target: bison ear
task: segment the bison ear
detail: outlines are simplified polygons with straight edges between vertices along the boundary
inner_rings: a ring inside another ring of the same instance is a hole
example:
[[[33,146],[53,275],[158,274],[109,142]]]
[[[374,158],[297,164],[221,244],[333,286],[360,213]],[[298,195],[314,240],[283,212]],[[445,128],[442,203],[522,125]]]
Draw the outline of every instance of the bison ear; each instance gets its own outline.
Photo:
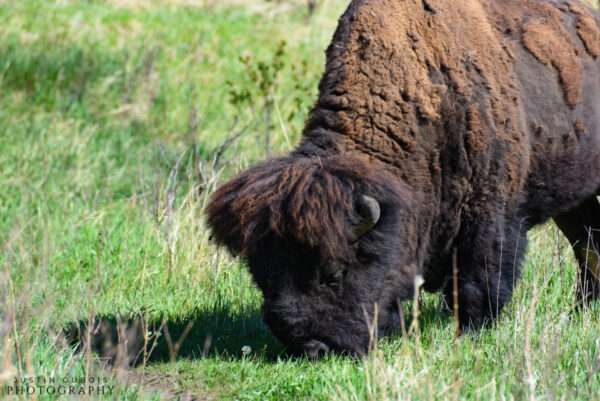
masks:
[[[372,197],[365,195],[360,195],[356,202],[356,210],[359,216],[359,221],[355,226],[353,230],[356,239],[358,239],[368,232],[376,225],[380,218],[381,214],[380,206],[378,201]]]

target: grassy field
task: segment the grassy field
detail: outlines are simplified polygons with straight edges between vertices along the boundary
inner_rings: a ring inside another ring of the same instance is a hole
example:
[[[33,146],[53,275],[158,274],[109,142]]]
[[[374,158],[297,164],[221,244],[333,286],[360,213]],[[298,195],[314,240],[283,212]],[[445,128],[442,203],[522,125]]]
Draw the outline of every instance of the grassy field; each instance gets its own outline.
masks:
[[[438,296],[424,296],[410,336],[383,340],[366,361],[331,356],[319,362],[288,358],[260,320],[260,296],[240,262],[210,244],[202,214],[208,196],[216,185],[258,159],[290,150],[298,140],[305,116],[315,98],[326,46],[345,2],[326,0],[310,16],[304,2],[218,1],[63,1],[0,0],[0,398],[7,397],[7,385],[23,377],[107,377],[115,392],[99,399],[294,400],[600,400],[600,303],[581,313],[574,311],[575,264],[568,247],[553,226],[542,227],[530,235],[531,243],[521,285],[496,327],[455,339],[453,320],[440,312]],[[63,338],[63,329],[78,321],[93,321],[98,317],[115,320],[132,317],[150,324],[143,337],[156,351],[135,369],[109,369],[87,348],[80,352]],[[69,399],[65,396],[38,395],[37,400]]]

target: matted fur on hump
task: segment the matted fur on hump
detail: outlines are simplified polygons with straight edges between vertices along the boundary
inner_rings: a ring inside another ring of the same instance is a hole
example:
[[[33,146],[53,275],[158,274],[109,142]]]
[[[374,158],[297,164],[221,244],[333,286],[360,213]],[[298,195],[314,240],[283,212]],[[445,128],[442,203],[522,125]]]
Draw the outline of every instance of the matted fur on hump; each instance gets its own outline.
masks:
[[[244,172],[217,190],[212,197],[207,210],[209,224],[212,229],[214,239],[225,246],[235,255],[247,256],[256,251],[262,240],[271,235],[315,249],[323,259],[348,259],[353,257],[351,245],[353,238],[352,224],[359,218],[354,206],[358,194],[366,194],[376,197],[384,207],[402,198],[392,178],[386,173],[360,160],[346,155],[323,158],[296,158],[292,156],[267,161]]]

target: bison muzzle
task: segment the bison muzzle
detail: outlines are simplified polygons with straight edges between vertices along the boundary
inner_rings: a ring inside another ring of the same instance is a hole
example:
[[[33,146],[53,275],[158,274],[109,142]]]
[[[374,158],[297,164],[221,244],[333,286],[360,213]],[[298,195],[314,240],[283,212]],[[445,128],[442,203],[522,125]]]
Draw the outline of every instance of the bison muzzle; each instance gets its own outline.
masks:
[[[418,279],[422,277],[424,290],[443,292],[447,305],[454,308],[462,328],[475,328],[494,320],[511,297],[526,247],[528,229],[553,218],[572,245],[580,265],[577,295],[584,305],[599,296],[600,206],[597,199],[600,189],[600,26],[598,15],[580,2],[556,0],[354,0],[343,15],[327,53],[326,69],[319,87],[319,97],[305,127],[301,142],[291,154],[254,166],[216,190],[206,212],[215,240],[246,261],[254,280],[264,296],[264,320],[276,336],[293,350],[317,357],[331,351],[367,354],[371,339],[398,327],[400,302],[414,298]]]

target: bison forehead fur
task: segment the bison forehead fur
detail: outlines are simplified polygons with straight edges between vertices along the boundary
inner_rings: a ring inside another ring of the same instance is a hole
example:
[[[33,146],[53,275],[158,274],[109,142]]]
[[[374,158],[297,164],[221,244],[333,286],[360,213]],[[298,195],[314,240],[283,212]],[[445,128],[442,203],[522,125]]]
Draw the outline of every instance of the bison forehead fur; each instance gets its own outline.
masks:
[[[425,290],[442,291],[448,304],[457,308],[462,327],[475,327],[494,319],[511,296],[526,245],[526,232],[532,227],[552,217],[572,244],[580,266],[577,295],[584,304],[600,296],[599,236],[600,208],[596,197],[600,191],[600,17],[581,3],[564,0],[435,0],[354,0],[344,14],[327,52],[326,70],[320,84],[319,97],[304,130],[302,141],[290,155],[250,168],[217,190],[208,207],[208,221],[216,241],[246,259],[253,277],[265,296],[265,320],[276,335],[291,347],[315,356],[332,349],[360,353],[368,351],[369,335],[381,333],[398,323],[398,302],[414,297],[416,278],[423,276]],[[357,235],[357,226],[368,228]]]

